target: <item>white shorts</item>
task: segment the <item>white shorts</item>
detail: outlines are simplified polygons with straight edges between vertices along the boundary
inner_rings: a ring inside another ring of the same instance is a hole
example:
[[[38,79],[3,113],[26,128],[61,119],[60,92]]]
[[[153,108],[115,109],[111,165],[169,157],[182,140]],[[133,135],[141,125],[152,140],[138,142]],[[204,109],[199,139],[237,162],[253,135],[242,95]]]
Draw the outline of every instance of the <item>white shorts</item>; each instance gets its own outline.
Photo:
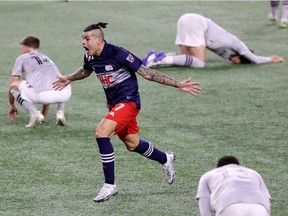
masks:
[[[244,216],[242,215],[251,216],[269,216],[270,214],[264,206],[259,204],[240,203],[237,203],[230,205],[224,209],[221,213],[217,214],[219,216]]]
[[[208,27],[207,19],[204,17],[198,14],[197,14],[190,13],[182,15],[178,20],[177,25],[177,32],[175,44],[178,45],[183,45],[191,47],[197,47],[202,46],[200,45],[206,46],[205,41],[205,33]]]
[[[71,91],[71,87],[69,86],[60,91],[52,90],[48,91],[44,91],[37,93],[35,91],[33,87],[25,80],[22,80],[19,86],[19,90],[23,99],[31,103],[46,104],[62,103],[67,102],[70,98],[72,93]]]

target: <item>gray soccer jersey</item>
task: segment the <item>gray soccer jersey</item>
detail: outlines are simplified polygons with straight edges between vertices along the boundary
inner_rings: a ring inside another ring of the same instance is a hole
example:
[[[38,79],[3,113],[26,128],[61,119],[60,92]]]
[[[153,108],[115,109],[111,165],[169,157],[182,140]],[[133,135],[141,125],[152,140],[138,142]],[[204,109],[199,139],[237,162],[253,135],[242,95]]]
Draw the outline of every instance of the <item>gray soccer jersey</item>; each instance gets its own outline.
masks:
[[[36,51],[31,51],[33,52],[26,53],[19,56],[16,60],[14,67],[12,71],[12,75],[21,76],[22,76],[28,81],[30,85],[32,85],[34,89],[37,93],[44,91],[49,91],[54,90],[52,84],[57,78],[56,76],[60,74],[60,73],[57,67],[51,59],[45,55],[41,53]]]
[[[200,179],[197,193],[196,198],[206,197],[210,198],[211,207],[217,212],[221,212],[225,208],[230,205],[234,203],[249,203],[260,204],[264,206],[270,212],[270,195],[268,190],[260,174],[253,170],[245,167],[233,164],[225,166],[214,169],[204,174]]]
[[[206,18],[208,25],[207,31],[205,32],[205,36],[206,48],[207,48],[213,52],[226,59],[230,59],[228,58],[233,54],[237,53],[244,56],[245,57],[251,61],[252,63],[257,64],[269,63],[271,62],[271,58],[270,57],[266,57],[258,56],[251,52],[247,46],[238,38],[234,35],[228,32],[210,19]]]

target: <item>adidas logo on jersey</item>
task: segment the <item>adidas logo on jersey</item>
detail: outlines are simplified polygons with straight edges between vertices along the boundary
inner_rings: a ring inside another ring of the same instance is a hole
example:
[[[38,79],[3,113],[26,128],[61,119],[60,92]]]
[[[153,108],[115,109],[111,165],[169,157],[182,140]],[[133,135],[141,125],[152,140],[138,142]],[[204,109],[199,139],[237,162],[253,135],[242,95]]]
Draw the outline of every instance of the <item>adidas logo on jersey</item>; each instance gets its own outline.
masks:
[[[110,115],[114,117],[114,112],[109,112]]]

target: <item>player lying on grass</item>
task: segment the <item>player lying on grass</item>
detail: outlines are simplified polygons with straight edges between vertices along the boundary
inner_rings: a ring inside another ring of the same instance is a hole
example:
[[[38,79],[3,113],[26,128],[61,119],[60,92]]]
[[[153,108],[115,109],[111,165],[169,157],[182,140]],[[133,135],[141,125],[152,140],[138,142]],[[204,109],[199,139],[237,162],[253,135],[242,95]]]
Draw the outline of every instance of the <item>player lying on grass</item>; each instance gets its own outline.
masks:
[[[168,184],[172,184],[175,177],[175,172],[173,166],[175,155],[174,153],[166,153],[158,149],[148,141],[139,138],[139,129],[136,118],[141,108],[140,96],[138,90],[138,85],[136,73],[146,79],[155,82],[166,85],[171,86],[196,96],[201,90],[198,82],[191,82],[191,77],[181,82],[177,81],[170,77],[155,70],[147,68],[142,65],[142,61],[136,56],[127,50],[109,43],[104,39],[104,34],[101,28],[106,28],[107,23],[99,23],[90,25],[85,28],[82,34],[82,45],[86,51],[84,55],[84,63],[82,67],[70,75],[65,76],[61,76],[54,83],[55,89],[60,90],[64,88],[73,81],[86,78],[94,72],[102,85],[106,96],[107,101],[108,113],[99,124],[96,129],[96,141],[98,145],[100,158],[102,162],[105,182],[99,193],[94,199],[95,202],[101,202],[107,200],[112,196],[118,193],[118,189],[115,180],[114,166],[115,154],[110,138],[116,133],[120,139],[126,146],[129,151],[138,153],[143,156],[156,161],[163,165],[165,171]]]
[[[165,53],[163,52],[157,53],[153,50],[148,52],[146,56],[143,60],[143,64],[147,67],[172,66],[179,66],[197,68],[202,68],[205,66],[206,54],[206,48],[210,50],[225,59],[229,60],[231,64],[251,63],[255,64],[274,63],[283,62],[283,60],[280,56],[273,55],[269,57],[256,56],[239,38],[225,30],[210,19],[198,14],[188,13],[180,17],[177,24],[177,30],[176,43],[180,48],[181,54],[178,55],[174,53]]]
[[[55,91],[52,84],[60,73],[57,67],[50,58],[39,51],[40,47],[40,40],[38,37],[29,35],[24,38],[20,43],[21,44],[22,54],[16,59],[11,78],[8,95],[9,101],[9,110],[8,116],[11,121],[15,120],[15,115],[18,111],[14,103],[15,99],[23,108],[29,112],[30,116],[30,120],[26,127],[29,128],[33,128],[38,123],[42,123],[47,115],[49,108],[49,104],[57,104],[56,124],[62,125],[66,124],[64,113],[64,103],[68,101],[71,95],[71,88],[69,84],[62,92]],[[43,114],[38,110],[35,104],[43,104]],[[20,80],[21,76],[26,80]]]

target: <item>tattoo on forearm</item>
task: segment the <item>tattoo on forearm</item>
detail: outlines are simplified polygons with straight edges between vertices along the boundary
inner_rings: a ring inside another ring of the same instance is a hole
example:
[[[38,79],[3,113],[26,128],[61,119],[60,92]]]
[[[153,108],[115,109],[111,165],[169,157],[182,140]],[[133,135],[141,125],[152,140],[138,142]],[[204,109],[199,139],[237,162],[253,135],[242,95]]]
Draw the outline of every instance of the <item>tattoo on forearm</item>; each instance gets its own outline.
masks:
[[[71,81],[84,79],[85,78],[91,74],[85,73],[85,72],[83,68],[81,66],[77,71],[70,75],[69,74],[69,78]]]
[[[148,68],[142,66],[138,69],[137,73],[139,74],[146,79],[152,81],[160,83],[166,85],[172,86],[178,88],[179,86],[179,82],[168,76],[156,70]]]

